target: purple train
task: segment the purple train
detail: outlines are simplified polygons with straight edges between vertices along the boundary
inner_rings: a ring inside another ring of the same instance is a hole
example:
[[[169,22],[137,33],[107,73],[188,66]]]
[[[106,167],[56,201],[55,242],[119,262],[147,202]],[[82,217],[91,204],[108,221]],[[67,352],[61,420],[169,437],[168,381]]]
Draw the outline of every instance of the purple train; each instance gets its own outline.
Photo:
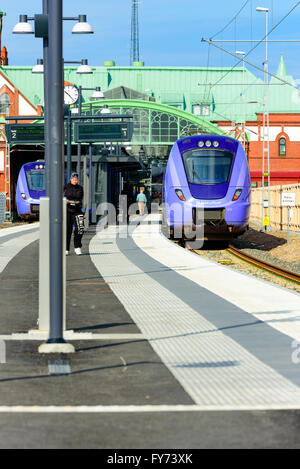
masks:
[[[191,239],[201,233],[204,239],[225,241],[233,238],[241,234],[247,229],[250,207],[251,182],[247,159],[242,145],[236,140],[228,136],[210,135],[198,135],[183,138],[175,142],[170,153],[163,183],[163,219],[162,224],[164,232],[175,238]]]
[[[46,195],[45,188],[45,165],[44,161],[37,161],[35,162],[26,163],[22,166],[18,176],[16,194],[16,200],[17,210],[19,217],[27,219],[37,219],[39,215],[40,196],[41,197]]]

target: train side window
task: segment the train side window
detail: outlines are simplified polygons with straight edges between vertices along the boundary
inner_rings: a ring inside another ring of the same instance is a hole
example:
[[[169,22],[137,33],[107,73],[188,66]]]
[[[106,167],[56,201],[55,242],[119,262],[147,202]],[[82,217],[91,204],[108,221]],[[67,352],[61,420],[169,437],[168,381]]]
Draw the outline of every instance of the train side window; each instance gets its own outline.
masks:
[[[279,156],[286,156],[286,139],[282,137],[282,138],[279,139]]]
[[[10,106],[9,99],[9,95],[5,93],[0,96],[0,114],[4,114],[9,115],[9,104]]]

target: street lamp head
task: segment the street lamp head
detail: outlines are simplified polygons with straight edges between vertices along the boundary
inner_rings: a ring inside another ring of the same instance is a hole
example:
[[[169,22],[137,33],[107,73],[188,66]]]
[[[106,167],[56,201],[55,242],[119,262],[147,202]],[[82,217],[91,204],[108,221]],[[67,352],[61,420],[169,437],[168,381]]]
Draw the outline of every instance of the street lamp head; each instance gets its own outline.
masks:
[[[32,69],[32,73],[39,74],[43,74],[44,72],[44,70],[43,59],[37,59],[37,63]]]
[[[96,87],[96,90],[95,90],[90,98],[91,101],[95,101],[100,99],[104,99],[105,97],[103,92],[102,92],[100,87]]]
[[[12,34],[32,34],[35,32],[34,31],[30,23],[28,23],[28,16],[26,15],[20,15],[19,19],[20,21],[14,27],[12,32],[14,33]]]
[[[93,34],[94,32],[91,26],[86,20],[86,15],[79,15],[79,19],[78,23],[75,24],[72,30],[72,33],[75,34]]]
[[[81,74],[92,74],[93,72],[91,68],[88,64],[88,60],[87,59],[83,59],[81,62],[81,64],[78,68],[76,72],[76,73]]]
[[[247,54],[243,51],[235,51],[235,54],[238,55],[242,55],[243,56]]]
[[[268,8],[262,7],[256,7],[256,11],[263,12],[267,12],[270,10]]]
[[[99,112],[102,114],[110,114],[111,112],[111,111],[108,107],[108,105],[104,105],[103,109]]]

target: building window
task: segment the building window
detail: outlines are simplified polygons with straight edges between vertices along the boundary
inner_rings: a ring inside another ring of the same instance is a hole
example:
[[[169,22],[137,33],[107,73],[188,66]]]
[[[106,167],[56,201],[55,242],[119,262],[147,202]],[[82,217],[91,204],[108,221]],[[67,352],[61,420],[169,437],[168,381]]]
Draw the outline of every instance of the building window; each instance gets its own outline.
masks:
[[[280,138],[279,141],[279,156],[286,156],[286,139],[284,138]]]
[[[9,98],[8,94],[5,93],[0,96],[0,114],[9,114]]]
[[[210,106],[206,104],[194,104],[192,107],[192,113],[197,116],[208,116],[210,113]]]
[[[182,109],[182,105],[180,104],[169,104],[170,107],[173,107],[177,109]]]

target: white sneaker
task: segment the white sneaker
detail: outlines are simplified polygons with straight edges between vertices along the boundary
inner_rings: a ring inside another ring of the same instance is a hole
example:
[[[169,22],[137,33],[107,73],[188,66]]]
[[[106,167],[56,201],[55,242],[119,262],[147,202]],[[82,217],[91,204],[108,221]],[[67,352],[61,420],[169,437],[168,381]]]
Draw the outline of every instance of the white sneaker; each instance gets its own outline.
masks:
[[[75,248],[75,251],[76,255],[81,255],[82,254],[81,249],[82,248]]]
[[[69,255],[69,251],[66,250],[66,255]]]

